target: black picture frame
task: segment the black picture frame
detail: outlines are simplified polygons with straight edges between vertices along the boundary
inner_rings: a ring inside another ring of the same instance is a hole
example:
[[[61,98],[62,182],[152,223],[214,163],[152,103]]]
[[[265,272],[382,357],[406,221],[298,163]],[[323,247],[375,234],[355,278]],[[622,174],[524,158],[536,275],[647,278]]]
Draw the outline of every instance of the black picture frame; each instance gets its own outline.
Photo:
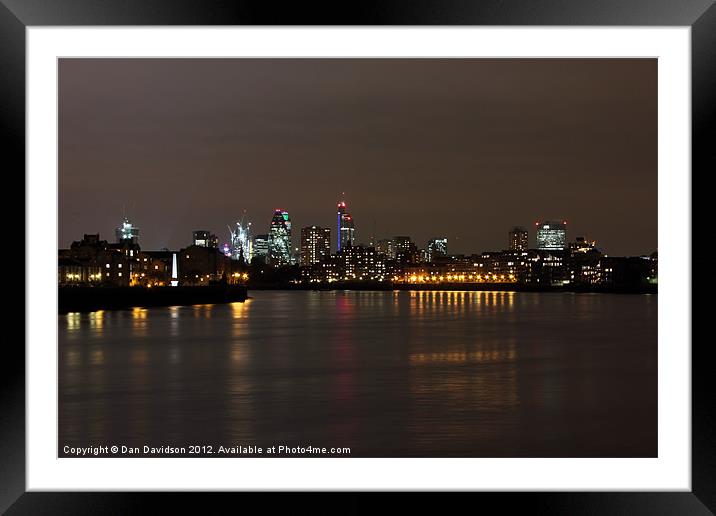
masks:
[[[25,29],[30,26],[141,25],[422,25],[691,26],[692,76],[692,195],[704,195],[705,189],[693,188],[709,172],[716,170],[715,133],[712,118],[716,111],[716,7],[713,0],[566,0],[390,0],[324,4],[296,2],[279,7],[270,2],[238,2],[213,0],[0,0],[0,120],[4,136],[0,141],[6,192],[25,192]],[[692,339],[692,492],[593,493],[532,492],[528,493],[471,493],[467,503],[482,510],[526,510],[539,514],[708,514],[716,512],[716,436],[714,421],[714,378],[707,340]],[[95,493],[25,492],[25,358],[24,339],[4,339],[0,399],[0,510],[12,514],[96,514],[106,512],[128,514],[147,511],[148,503],[162,503],[162,512],[173,512],[172,505],[183,512],[193,510],[191,503],[200,503],[203,512],[226,503],[236,504],[236,495],[250,498],[240,503],[260,502],[253,494],[206,493],[190,496],[186,493]],[[380,493],[353,494],[326,505],[326,500],[315,501],[315,495],[271,496],[271,507],[296,512],[321,506],[344,513],[375,509],[385,503]],[[708,304],[696,302],[696,295],[706,288],[692,282],[692,332],[702,325]],[[701,234],[708,219],[695,211],[695,197],[692,202],[692,235]],[[416,493],[411,502],[424,509],[439,502]],[[692,259],[692,270],[708,270],[703,252]],[[16,211],[5,204],[4,212],[8,219],[17,219]],[[19,284],[30,271],[10,274]],[[24,302],[16,304],[18,310],[32,310]],[[28,234],[24,234],[22,247],[27,250]],[[19,182],[11,191],[9,181]]]

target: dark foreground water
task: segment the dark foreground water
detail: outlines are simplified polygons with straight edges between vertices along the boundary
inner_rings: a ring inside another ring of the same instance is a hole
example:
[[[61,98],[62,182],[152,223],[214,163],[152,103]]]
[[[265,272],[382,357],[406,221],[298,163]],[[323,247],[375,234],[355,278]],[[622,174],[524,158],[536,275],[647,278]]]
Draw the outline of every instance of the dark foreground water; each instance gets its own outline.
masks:
[[[78,453],[68,447],[116,446],[121,447],[156,447],[186,447],[182,456],[191,456],[191,451],[212,452],[212,456],[238,456],[237,446],[260,446],[264,457],[272,446],[301,447],[350,448],[351,457],[434,456],[498,457],[644,457],[657,455],[657,295],[482,292],[366,292],[254,291],[246,303],[159,308],[59,316],[59,456]],[[220,445],[228,449],[229,455],[219,454]],[[100,450],[101,456],[113,456],[112,451]]]

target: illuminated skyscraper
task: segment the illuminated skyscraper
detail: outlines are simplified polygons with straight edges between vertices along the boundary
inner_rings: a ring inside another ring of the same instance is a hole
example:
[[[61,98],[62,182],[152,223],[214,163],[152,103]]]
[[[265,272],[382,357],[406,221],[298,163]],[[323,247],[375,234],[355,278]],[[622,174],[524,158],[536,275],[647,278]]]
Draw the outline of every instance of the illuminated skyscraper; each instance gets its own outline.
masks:
[[[253,238],[253,257],[260,257],[265,260],[268,256],[269,248],[268,241],[269,243],[269,238],[268,234],[263,234],[257,235]]]
[[[339,251],[349,245],[352,246],[355,244],[355,230],[353,218],[347,211],[347,207],[346,202],[342,201],[338,203],[337,216],[337,227],[338,231],[337,246],[337,250]]]
[[[515,226],[509,231],[508,236],[508,250],[526,250],[529,248],[528,233],[527,229],[521,226]]]
[[[117,243],[123,243],[129,241],[134,244],[138,243],[139,229],[130,222],[128,218],[125,217],[122,224],[119,227],[115,229],[115,233],[117,241]]]
[[[230,255],[232,259],[238,260],[243,259],[246,263],[250,263],[253,256],[253,242],[250,236],[250,231],[251,223],[237,222],[234,231],[230,226]]]
[[[286,265],[290,263],[291,259],[291,224],[288,212],[278,209],[274,213],[269,230],[268,243],[269,250],[268,255],[269,262],[274,265]]]
[[[429,240],[427,248],[427,260],[430,262],[434,261],[438,256],[447,256],[447,247],[448,239],[444,237],[440,238],[436,238]]]
[[[321,227],[315,226],[305,227],[301,229],[301,265],[306,266],[319,262],[324,258],[330,255],[330,228]]]
[[[566,228],[566,221],[561,221],[557,222],[553,221],[549,221],[545,222],[536,222],[537,232],[537,248],[541,250],[561,250],[565,249],[567,245]]]

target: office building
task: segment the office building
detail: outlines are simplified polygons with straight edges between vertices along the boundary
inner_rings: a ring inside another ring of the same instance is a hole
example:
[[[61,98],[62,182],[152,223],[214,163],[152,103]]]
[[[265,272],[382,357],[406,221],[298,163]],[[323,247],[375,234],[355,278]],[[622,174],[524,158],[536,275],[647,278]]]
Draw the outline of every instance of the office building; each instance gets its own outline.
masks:
[[[439,257],[447,255],[447,249],[448,239],[444,237],[436,238],[429,240],[425,256],[428,262],[432,262]]]
[[[302,227],[301,231],[300,262],[302,266],[308,266],[319,262],[330,255],[330,228],[315,226]]]
[[[269,247],[269,234],[261,234],[253,237],[252,256],[252,260],[258,258],[261,260],[266,261],[268,257]]]
[[[343,249],[347,246],[351,246],[355,244],[355,227],[353,218],[347,210],[347,205],[344,201],[338,202],[337,211],[337,227],[338,231],[337,244],[337,250],[339,251]]]
[[[278,209],[275,211],[270,225],[268,237],[268,262],[275,266],[288,265],[291,261],[291,222],[288,212]]]
[[[520,251],[527,250],[529,247],[528,232],[526,228],[521,226],[515,226],[509,231],[508,236],[508,249],[511,251]]]
[[[537,232],[537,249],[542,250],[562,250],[567,247],[566,226],[567,226],[566,221],[561,221],[557,222],[553,221],[549,221],[545,222],[536,222]]]

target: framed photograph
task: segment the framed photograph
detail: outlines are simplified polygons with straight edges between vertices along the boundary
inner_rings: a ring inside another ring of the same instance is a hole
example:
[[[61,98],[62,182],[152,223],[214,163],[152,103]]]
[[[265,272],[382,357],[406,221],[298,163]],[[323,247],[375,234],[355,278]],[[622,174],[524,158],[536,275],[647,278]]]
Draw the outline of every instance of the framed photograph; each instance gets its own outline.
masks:
[[[150,2],[20,2],[0,0],[0,48],[7,171],[25,179],[25,274],[25,301],[25,345],[12,343],[3,393],[1,509],[9,514],[135,512],[158,492],[351,491],[351,509],[359,509],[358,492],[399,491],[473,492],[490,507],[557,513],[709,514],[716,507],[711,376],[706,344],[692,338],[692,321],[702,306],[692,302],[692,241],[704,219],[692,215],[692,170],[712,168],[716,11],[711,2],[654,3],[520,2],[360,6],[351,16],[313,8],[277,12],[247,4]]]

